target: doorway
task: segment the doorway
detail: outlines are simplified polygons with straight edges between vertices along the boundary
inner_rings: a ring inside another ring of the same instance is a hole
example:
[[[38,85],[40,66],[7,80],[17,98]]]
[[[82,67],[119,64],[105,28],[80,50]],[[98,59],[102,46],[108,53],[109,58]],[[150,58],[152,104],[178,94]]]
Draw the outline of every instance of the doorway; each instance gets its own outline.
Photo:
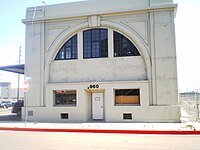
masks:
[[[103,93],[92,93],[92,119],[95,120],[103,120],[104,118],[104,112],[103,114],[104,110],[104,107],[103,100],[104,102],[103,97]]]

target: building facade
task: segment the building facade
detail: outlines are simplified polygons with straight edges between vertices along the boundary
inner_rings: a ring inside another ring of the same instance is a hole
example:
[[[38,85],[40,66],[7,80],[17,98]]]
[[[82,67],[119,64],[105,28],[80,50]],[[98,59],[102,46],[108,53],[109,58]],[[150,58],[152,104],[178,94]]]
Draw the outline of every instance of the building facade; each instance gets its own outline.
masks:
[[[12,101],[17,100],[18,94],[18,88],[12,88],[11,86],[11,82],[0,82],[0,101],[10,100]],[[23,88],[19,88],[19,99],[24,99],[24,93],[22,89]]]
[[[9,82],[0,82],[0,99],[10,99],[11,95],[10,96],[11,83]]]
[[[178,104],[176,57],[174,19],[177,5],[170,0],[99,0],[92,0],[79,2],[53,5],[49,5],[27,8],[26,17],[23,22],[26,26],[26,53],[25,76],[33,78],[30,82],[30,88],[26,95],[26,109],[23,109],[23,118],[27,117],[30,121],[58,122],[90,122],[94,121],[113,122],[180,122],[180,108]]]

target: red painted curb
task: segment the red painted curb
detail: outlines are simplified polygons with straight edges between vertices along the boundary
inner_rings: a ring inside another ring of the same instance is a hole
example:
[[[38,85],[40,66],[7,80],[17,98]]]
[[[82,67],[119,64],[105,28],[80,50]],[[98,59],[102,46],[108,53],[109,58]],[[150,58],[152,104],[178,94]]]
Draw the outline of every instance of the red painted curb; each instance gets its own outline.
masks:
[[[55,129],[49,128],[51,129],[43,128],[26,128],[8,127],[0,127],[0,130],[9,131],[22,131],[39,132],[67,132],[90,133],[109,133],[126,134],[166,134],[183,135],[192,135],[199,134],[200,136],[200,131],[182,131],[168,130],[170,131],[164,130],[115,130],[97,129]]]

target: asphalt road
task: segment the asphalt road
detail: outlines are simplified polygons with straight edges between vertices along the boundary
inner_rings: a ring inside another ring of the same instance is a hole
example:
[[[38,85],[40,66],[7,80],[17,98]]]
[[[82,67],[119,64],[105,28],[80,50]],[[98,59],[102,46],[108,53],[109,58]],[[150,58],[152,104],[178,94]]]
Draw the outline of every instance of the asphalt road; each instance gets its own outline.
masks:
[[[0,149],[3,150],[199,150],[200,146],[200,136],[179,135],[179,136],[175,135],[169,136],[171,135],[145,135],[113,134],[77,133],[60,133],[38,132],[16,132],[0,131]]]
[[[21,118],[15,114],[11,113],[11,109],[13,108],[9,107],[11,108],[7,108],[3,109],[5,108],[0,108],[0,121],[21,121]]]

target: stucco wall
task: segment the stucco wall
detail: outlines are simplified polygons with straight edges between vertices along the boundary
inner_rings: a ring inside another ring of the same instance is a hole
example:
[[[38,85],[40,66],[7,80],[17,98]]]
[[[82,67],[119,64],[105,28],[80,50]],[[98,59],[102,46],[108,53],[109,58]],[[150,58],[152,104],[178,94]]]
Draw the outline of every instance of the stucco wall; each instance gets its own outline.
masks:
[[[133,116],[132,122],[149,122],[178,122],[180,115],[180,109],[177,105],[177,87],[176,58],[174,18],[176,7],[171,0],[137,0],[139,1],[128,0],[122,1],[107,0],[103,1],[90,1],[56,5],[35,7],[27,9],[26,19],[22,21],[26,24],[26,54],[25,75],[31,77],[30,89],[26,96],[26,102],[27,110],[33,111],[33,116],[28,116],[28,120],[61,121],[60,116],[61,112],[70,112],[70,119],[63,122],[85,122],[91,119],[91,93],[86,91],[89,84],[95,83],[99,84],[104,92],[104,109],[105,121],[110,122],[123,122],[121,115],[125,112],[131,112]],[[104,28],[108,29],[108,58],[88,59],[83,59],[83,45],[82,41],[83,35],[81,31],[94,28]],[[138,49],[141,55],[136,57],[117,58],[113,57],[113,31],[116,31],[127,37]],[[114,106],[114,99],[113,91],[116,87],[121,88],[137,88],[141,89],[141,106]],[[75,34],[78,34],[78,60],[72,60],[54,61],[55,56],[64,43]],[[77,107],[53,107],[54,100],[53,90],[63,90],[64,89],[77,90],[78,102]],[[82,9],[89,6],[92,9]],[[110,7],[98,7],[102,5]]]
[[[155,38],[155,52],[154,56],[155,62],[155,66],[156,70],[155,75],[157,94],[157,105],[176,105],[177,103],[177,98],[178,100],[177,93],[178,93],[177,88],[176,58],[175,43],[175,36],[173,15],[174,15],[172,11],[164,11],[162,12],[154,12],[154,28],[155,34],[154,32]]]
[[[104,111],[104,120],[107,122],[177,122],[180,117],[180,110],[178,106],[150,106],[147,100],[149,95],[148,85],[148,81],[141,81],[139,82],[106,82],[98,83],[100,87],[99,91],[103,92],[104,98],[104,103],[103,107]],[[51,84],[47,85],[46,92],[46,99],[48,100],[45,107],[28,107],[27,110],[33,112],[33,116],[27,116],[28,121],[51,122],[92,122],[92,113],[91,109],[92,103],[91,96],[92,92],[87,87],[92,83],[88,82],[89,83],[69,83]],[[140,102],[140,106],[125,106],[115,105],[115,100],[114,89],[118,89],[120,88],[139,88],[141,92]],[[63,107],[54,105],[54,90],[61,90],[64,89],[69,90],[76,89],[77,95],[77,106],[67,106]],[[129,120],[123,120],[123,113],[131,113],[133,116],[133,118]],[[61,119],[61,113],[69,113],[69,119]],[[95,81],[91,84],[97,84]],[[22,110],[25,111],[25,109]]]
[[[135,81],[146,80],[147,78],[145,66],[144,61],[141,57],[137,56],[138,57],[116,58],[102,58],[92,59],[78,60],[74,60],[56,61],[52,62],[50,70],[50,83],[54,83],[61,82],[59,83],[80,82],[95,82],[116,81]]]

